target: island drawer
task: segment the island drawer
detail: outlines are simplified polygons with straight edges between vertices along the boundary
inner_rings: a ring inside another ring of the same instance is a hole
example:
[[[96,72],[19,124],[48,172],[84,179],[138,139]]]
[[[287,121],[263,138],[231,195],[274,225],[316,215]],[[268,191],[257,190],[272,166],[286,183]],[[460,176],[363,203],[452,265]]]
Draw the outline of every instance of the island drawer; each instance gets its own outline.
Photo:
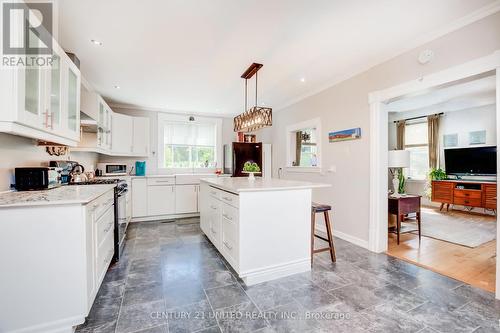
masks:
[[[221,213],[222,217],[229,221],[233,223],[233,224],[238,223],[239,210],[236,208],[227,204],[223,203],[221,206]]]
[[[220,197],[221,201],[230,205],[237,208],[239,207],[239,196],[228,192],[222,191],[221,190]]]

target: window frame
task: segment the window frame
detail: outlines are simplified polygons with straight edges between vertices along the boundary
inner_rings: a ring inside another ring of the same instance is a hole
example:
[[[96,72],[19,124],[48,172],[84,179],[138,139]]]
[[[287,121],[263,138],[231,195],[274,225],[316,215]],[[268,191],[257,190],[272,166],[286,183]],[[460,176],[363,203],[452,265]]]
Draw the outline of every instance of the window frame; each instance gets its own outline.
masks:
[[[286,162],[286,170],[290,172],[321,172],[322,168],[322,140],[321,123],[321,119],[318,117],[291,125],[286,127]],[[311,167],[297,166],[293,166],[292,164],[295,158],[295,154],[292,154],[292,149],[295,150],[295,147],[292,147],[292,137],[293,133],[306,128],[313,128],[316,130],[317,166]]]
[[[223,152],[222,141],[222,118],[194,116],[195,120],[193,121],[189,121],[189,115],[159,113],[158,116],[157,148],[158,152],[157,157],[157,166],[159,174],[180,173],[210,173],[215,171],[215,169],[222,169]],[[196,167],[174,168],[164,167],[164,161],[165,157],[164,150],[164,128],[167,123],[204,124],[211,124],[215,126],[216,135],[215,150],[214,156],[216,165],[215,167],[202,168]]]
[[[423,147],[427,148],[427,162],[428,160],[428,149],[429,145],[428,138],[428,133],[427,135],[425,144],[406,144],[406,135],[407,131],[406,130],[408,128],[405,128],[405,140],[404,150],[406,150],[409,148],[419,148]],[[427,118],[424,118],[419,120],[411,122],[407,122],[404,127],[425,123],[427,126],[428,120],[427,122]],[[407,179],[413,181],[425,181],[427,177],[426,173],[423,178],[411,178],[409,174],[410,174],[410,171],[408,171],[408,175]],[[411,166],[407,169],[411,170]],[[411,160],[410,158],[410,162],[411,164]]]

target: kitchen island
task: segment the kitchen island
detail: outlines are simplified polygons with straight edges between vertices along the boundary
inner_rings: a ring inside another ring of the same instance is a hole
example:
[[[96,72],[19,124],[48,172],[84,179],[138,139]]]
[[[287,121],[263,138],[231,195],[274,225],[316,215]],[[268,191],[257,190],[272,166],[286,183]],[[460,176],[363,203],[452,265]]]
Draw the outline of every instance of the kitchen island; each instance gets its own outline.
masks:
[[[312,188],[328,187],[330,185],[270,178],[256,178],[253,182],[247,178],[206,178],[201,180],[200,207],[201,229],[233,268],[237,274],[247,285],[251,285],[310,270],[311,204]]]

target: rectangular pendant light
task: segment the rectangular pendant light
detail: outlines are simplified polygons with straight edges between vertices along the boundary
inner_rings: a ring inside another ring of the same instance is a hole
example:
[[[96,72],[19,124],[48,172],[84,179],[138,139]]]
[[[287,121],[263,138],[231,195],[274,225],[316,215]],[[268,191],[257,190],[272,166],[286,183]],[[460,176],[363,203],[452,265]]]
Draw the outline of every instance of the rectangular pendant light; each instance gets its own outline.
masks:
[[[241,76],[241,78],[245,79],[245,112],[235,117],[233,121],[235,132],[251,132],[266,127],[272,126],[272,108],[266,107],[261,107],[257,106],[257,85],[258,87],[257,73],[263,65],[258,63],[254,63],[247,68],[247,69]],[[253,77],[254,74],[256,76],[255,99],[255,105],[247,110],[247,80]]]

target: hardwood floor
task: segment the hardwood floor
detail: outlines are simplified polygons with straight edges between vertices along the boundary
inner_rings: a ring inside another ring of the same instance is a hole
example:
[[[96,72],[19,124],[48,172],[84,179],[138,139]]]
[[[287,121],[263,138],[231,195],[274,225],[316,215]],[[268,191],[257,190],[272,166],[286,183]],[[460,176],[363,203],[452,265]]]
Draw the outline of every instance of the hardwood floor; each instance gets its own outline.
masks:
[[[419,247],[418,236],[409,233],[401,235],[399,246],[396,244],[396,234],[389,234],[388,250],[387,254],[437,272],[491,292],[495,292],[495,279],[496,241],[493,240],[475,248],[470,248],[431,238],[423,237]]]

